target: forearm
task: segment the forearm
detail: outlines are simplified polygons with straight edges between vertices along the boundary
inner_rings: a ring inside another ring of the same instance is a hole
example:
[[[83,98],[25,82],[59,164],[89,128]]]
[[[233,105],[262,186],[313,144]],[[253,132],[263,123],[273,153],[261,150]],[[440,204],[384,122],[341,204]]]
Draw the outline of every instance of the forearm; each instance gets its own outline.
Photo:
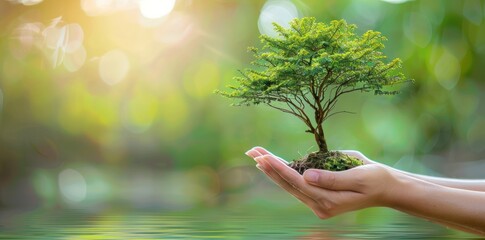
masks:
[[[468,190],[485,192],[485,180],[472,180],[458,179],[448,178],[434,177],[416,174],[411,173],[399,170],[398,171],[412,177],[419,179],[439,185],[448,187],[461,189]]]
[[[475,180],[461,179],[447,178],[435,177],[417,174],[412,173],[397,169],[391,167],[371,160],[367,160],[371,164],[379,164],[391,170],[399,172],[408,176],[429,182],[439,185],[447,187],[468,190],[485,192],[485,180]]]
[[[485,192],[480,192],[460,189],[442,186],[418,179],[407,176],[397,176],[397,185],[394,189],[389,203],[389,207],[414,215],[421,217],[461,230],[483,235],[485,234],[485,209],[483,206],[485,199]]]

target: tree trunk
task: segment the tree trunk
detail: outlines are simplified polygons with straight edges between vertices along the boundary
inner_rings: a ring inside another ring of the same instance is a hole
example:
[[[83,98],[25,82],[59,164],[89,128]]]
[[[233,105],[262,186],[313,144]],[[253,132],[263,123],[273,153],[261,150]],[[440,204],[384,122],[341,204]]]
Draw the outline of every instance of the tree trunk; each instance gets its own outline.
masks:
[[[324,153],[329,153],[328,149],[324,134],[323,127],[323,122],[325,111],[322,110],[320,105],[319,107],[319,111],[315,111],[315,116],[316,128],[312,129],[315,137],[315,139],[319,148],[319,152]]]
[[[322,126],[320,124],[314,133],[315,139],[317,143],[319,148],[319,152],[321,152],[325,153],[329,152],[327,144],[325,138]]]

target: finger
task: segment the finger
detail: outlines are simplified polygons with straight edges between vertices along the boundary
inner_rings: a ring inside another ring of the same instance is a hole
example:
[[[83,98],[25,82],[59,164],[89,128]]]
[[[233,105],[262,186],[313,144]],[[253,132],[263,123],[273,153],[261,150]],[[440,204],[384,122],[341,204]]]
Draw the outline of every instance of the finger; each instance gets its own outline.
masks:
[[[259,152],[263,155],[275,155],[273,154],[264,148],[259,146],[257,146],[252,149],[255,150]]]
[[[357,175],[359,175],[355,171],[359,169],[354,168],[345,171],[335,172],[325,170],[313,169],[306,170],[303,175],[304,180],[310,184],[326,189],[333,190],[337,190],[341,191],[344,190],[351,191],[355,190],[358,185]]]
[[[279,186],[285,190],[306,205],[313,209],[317,209],[318,208],[318,204],[310,197],[305,194],[292,186],[277,173],[273,170],[271,166],[264,162],[262,162],[257,164],[257,167],[262,171],[274,182]]]
[[[257,146],[252,149],[253,150],[254,150],[258,152],[262,155],[271,155],[275,157],[279,160],[286,164],[288,164],[288,162],[282,158],[281,158],[270,152],[262,147]]]
[[[295,170],[291,168],[287,165],[280,161],[275,157],[271,155],[263,155],[261,158],[272,167],[273,170],[284,180],[289,184],[298,190],[302,192],[308,196],[314,199],[321,194],[322,189],[313,186],[307,183],[299,173]]]
[[[259,152],[255,150],[253,149],[255,148],[248,150],[245,154],[250,157],[254,159],[255,158],[263,155]]]

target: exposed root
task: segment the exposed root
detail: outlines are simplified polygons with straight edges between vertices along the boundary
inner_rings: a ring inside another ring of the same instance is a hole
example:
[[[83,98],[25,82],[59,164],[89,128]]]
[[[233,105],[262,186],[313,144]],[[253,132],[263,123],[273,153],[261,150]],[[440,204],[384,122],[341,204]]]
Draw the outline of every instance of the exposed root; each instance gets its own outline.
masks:
[[[307,155],[300,159],[293,161],[288,165],[297,171],[301,174],[308,169],[312,168],[328,170],[333,171],[341,171],[349,169],[358,166],[363,165],[363,162],[359,159],[337,151],[326,152],[328,153],[318,152],[314,152]]]

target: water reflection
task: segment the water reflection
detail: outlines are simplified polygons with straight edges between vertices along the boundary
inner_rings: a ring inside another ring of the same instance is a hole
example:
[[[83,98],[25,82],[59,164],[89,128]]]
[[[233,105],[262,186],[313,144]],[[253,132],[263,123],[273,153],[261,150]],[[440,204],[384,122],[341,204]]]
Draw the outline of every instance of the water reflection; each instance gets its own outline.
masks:
[[[471,238],[475,236],[458,233],[424,221],[403,215],[397,217],[389,218],[387,224],[373,224],[371,220],[363,224],[350,224],[340,220],[333,220],[321,221],[305,211],[296,214],[291,210],[287,216],[281,216],[282,208],[277,212],[259,211],[251,210],[220,209],[186,212],[146,212],[128,213],[112,212],[100,214],[77,211],[40,211],[23,214],[0,212],[0,239],[33,239],[42,238],[51,239],[55,238],[70,239],[126,239],[130,238],[141,239],[163,239],[172,238],[194,239],[198,238],[205,239],[277,239],[366,239],[370,238],[385,239],[446,239]]]

